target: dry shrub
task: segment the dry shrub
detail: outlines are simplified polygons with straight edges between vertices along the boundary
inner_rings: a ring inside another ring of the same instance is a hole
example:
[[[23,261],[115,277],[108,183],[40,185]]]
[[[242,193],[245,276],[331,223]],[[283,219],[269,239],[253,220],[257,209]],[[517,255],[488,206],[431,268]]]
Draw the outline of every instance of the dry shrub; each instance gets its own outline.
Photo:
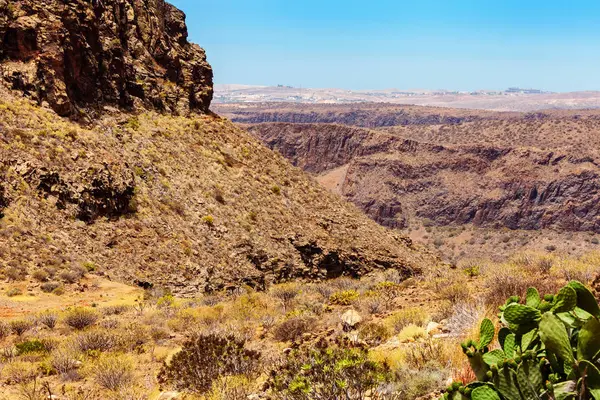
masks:
[[[469,285],[465,282],[458,281],[444,286],[439,292],[441,299],[449,301],[454,304],[455,303],[468,300],[471,296],[471,290]]]
[[[65,316],[64,321],[67,325],[77,330],[82,330],[96,323],[98,319],[98,315],[96,311],[90,309],[82,308],[74,308],[68,312]]]
[[[8,384],[21,384],[26,383],[31,381],[37,377],[38,373],[37,367],[35,363],[18,361],[14,361],[7,364],[2,371],[4,379]]]
[[[6,322],[2,321],[0,321],[0,341],[4,339],[9,336],[12,330],[10,324]]]
[[[370,345],[372,346],[376,346],[384,342],[391,337],[391,332],[389,328],[385,325],[379,322],[368,322],[361,325],[359,331],[359,337]]]
[[[349,291],[351,290],[355,291],[359,291],[363,288],[363,284],[360,280],[354,279],[347,277],[341,277],[330,281],[329,284],[337,291]]]
[[[170,363],[163,366],[158,376],[159,383],[170,385],[179,390],[187,390],[198,393],[203,393],[210,390],[215,380],[227,376],[245,375],[243,376],[251,377],[257,373],[260,363],[260,353],[245,348],[245,342],[232,337],[221,337],[214,335],[199,335],[188,340],[183,346],[182,350],[174,355]]]
[[[390,317],[386,318],[385,322],[396,332],[394,333],[399,333],[404,328],[409,325],[424,326],[429,320],[429,315],[424,309],[416,307],[412,307],[403,309],[391,315]]]
[[[101,330],[96,329],[80,333],[75,337],[74,341],[80,352],[97,351],[107,352],[117,346],[117,338],[111,333]]]
[[[98,325],[103,329],[112,330],[119,328],[121,324],[119,320],[115,318],[107,318],[102,320],[101,320]]]
[[[597,253],[591,253],[578,259],[563,259],[556,262],[553,271],[558,274],[558,276],[566,281],[576,280],[585,284],[591,283],[597,274],[598,270],[597,266],[600,261],[600,257],[597,256]]]
[[[174,318],[170,319],[167,323],[168,323],[169,328],[176,332],[186,332],[194,328],[199,325],[199,316],[196,310],[191,308],[180,308],[177,312]]]
[[[114,305],[105,307],[101,310],[104,316],[105,315],[106,316],[121,315],[131,310],[132,307],[128,305],[122,304],[120,305]]]
[[[45,293],[51,293],[60,288],[61,287],[61,283],[57,282],[44,282],[40,287],[41,290]]]
[[[425,328],[411,324],[402,329],[397,336],[398,340],[402,342],[411,342],[423,338],[427,337],[427,333]]]
[[[33,328],[34,324],[33,323],[30,319],[18,319],[20,320],[16,320],[10,321],[10,327],[12,332],[18,336],[21,336],[26,332]]]
[[[140,351],[144,345],[150,341],[150,337],[149,328],[138,323],[133,322],[122,327],[117,333],[119,350],[120,349],[127,352],[132,351]]]
[[[316,319],[312,317],[301,316],[297,316],[286,320],[276,326],[273,332],[273,335],[275,339],[281,342],[294,341],[300,338],[305,333],[314,330],[314,326],[316,322]]]
[[[449,317],[447,327],[454,333],[461,336],[467,336],[479,328],[480,322],[490,314],[493,314],[493,309],[487,309],[482,301],[477,302],[466,302],[458,303],[453,306],[453,310],[451,316]]]
[[[529,287],[534,287],[538,289],[541,294],[556,293],[562,287],[562,283],[554,277],[550,276],[545,277],[538,273],[532,273],[519,269],[515,264],[504,264],[490,269],[486,272],[485,283],[487,290],[485,298],[488,304],[494,307],[505,303],[506,299],[515,295],[523,297]]]
[[[384,301],[378,296],[370,296],[365,298],[364,298],[359,301],[359,308],[369,314],[373,315],[380,314],[386,311],[386,307]]]
[[[246,376],[226,376],[224,377],[220,377],[213,382],[211,389],[205,396],[206,400],[246,400],[251,396],[252,382]]]
[[[316,284],[312,287],[315,292],[320,295],[323,299],[328,300],[330,297],[335,291],[335,289],[327,282],[324,282]]]
[[[52,330],[56,327],[58,320],[58,314],[55,313],[50,311],[49,311],[42,313],[37,316],[37,321],[41,324],[45,326],[49,329]]]
[[[131,386],[134,381],[134,365],[132,360],[128,357],[116,355],[105,355],[98,360],[94,367],[94,376],[97,383],[102,387],[111,391],[118,391],[123,390]]]
[[[26,268],[22,267],[9,267],[4,271],[5,277],[12,281],[24,281],[27,276],[27,272]]]
[[[32,277],[36,280],[40,282],[47,282],[49,278],[49,276],[48,272],[42,269],[37,269],[32,273]]]
[[[449,347],[444,341],[430,339],[423,342],[419,342],[411,344],[405,353],[407,366],[416,369],[423,369],[429,362],[435,362],[440,365],[448,365],[452,357]]]
[[[61,346],[54,350],[51,355],[50,362],[53,368],[60,374],[64,376],[68,376],[77,369],[80,364],[79,357],[80,359],[80,353],[75,349],[71,343],[69,343]]]

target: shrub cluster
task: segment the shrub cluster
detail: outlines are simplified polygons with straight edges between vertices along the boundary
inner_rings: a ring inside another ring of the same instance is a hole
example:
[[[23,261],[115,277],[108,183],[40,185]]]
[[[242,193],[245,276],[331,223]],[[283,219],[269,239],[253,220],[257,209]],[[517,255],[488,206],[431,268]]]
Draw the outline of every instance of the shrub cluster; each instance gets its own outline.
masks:
[[[223,337],[211,334],[209,335],[198,335],[185,342],[181,351],[174,355],[170,362],[164,364],[159,373],[158,379],[161,384],[171,386],[177,390],[186,390],[197,393],[204,393],[208,391],[216,379],[225,376],[245,375],[249,377],[254,375],[258,370],[260,357],[260,353],[245,348],[245,342],[237,339],[233,336]]]

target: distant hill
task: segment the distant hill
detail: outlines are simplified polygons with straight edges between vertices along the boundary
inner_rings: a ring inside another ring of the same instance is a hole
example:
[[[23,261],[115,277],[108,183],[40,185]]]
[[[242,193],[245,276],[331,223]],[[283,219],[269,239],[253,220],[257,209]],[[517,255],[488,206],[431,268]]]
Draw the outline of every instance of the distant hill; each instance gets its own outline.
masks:
[[[397,89],[377,90],[356,90],[312,88],[296,88],[285,86],[272,87],[241,85],[215,85],[215,103],[266,103],[279,102],[317,104],[347,104],[368,102],[417,105],[502,111],[516,111],[527,112],[550,109],[571,109],[600,108],[600,92],[549,93],[533,89],[510,88],[505,91],[494,91],[484,90],[472,92],[457,92],[442,90],[401,90]]]

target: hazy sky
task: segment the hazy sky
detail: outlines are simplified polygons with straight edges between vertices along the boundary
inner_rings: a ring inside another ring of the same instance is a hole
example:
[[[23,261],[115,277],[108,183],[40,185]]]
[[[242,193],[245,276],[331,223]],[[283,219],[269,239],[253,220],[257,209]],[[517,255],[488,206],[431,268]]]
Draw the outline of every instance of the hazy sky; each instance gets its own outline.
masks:
[[[190,39],[205,48],[215,71],[215,82],[266,85],[280,84],[307,87],[335,87],[353,89],[413,88],[470,90],[479,89],[504,89],[510,86],[531,87],[555,91],[600,90],[600,1],[592,0],[284,0],[170,0],[187,13]]]

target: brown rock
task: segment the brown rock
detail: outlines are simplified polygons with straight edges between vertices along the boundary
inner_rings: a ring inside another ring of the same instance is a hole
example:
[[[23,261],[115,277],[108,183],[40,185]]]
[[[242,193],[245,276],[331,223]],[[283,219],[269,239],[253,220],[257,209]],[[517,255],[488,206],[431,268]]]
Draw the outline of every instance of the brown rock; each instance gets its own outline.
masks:
[[[58,0],[26,0],[15,2],[2,0],[0,4],[0,60],[3,64],[1,78],[13,88],[42,104],[47,102],[60,115],[75,115],[83,109],[100,111],[107,105],[130,109],[141,107],[172,113],[185,113],[191,111],[207,112],[212,98],[212,70],[206,59],[204,50],[188,41],[184,13],[162,0],[77,0],[65,2]]]

